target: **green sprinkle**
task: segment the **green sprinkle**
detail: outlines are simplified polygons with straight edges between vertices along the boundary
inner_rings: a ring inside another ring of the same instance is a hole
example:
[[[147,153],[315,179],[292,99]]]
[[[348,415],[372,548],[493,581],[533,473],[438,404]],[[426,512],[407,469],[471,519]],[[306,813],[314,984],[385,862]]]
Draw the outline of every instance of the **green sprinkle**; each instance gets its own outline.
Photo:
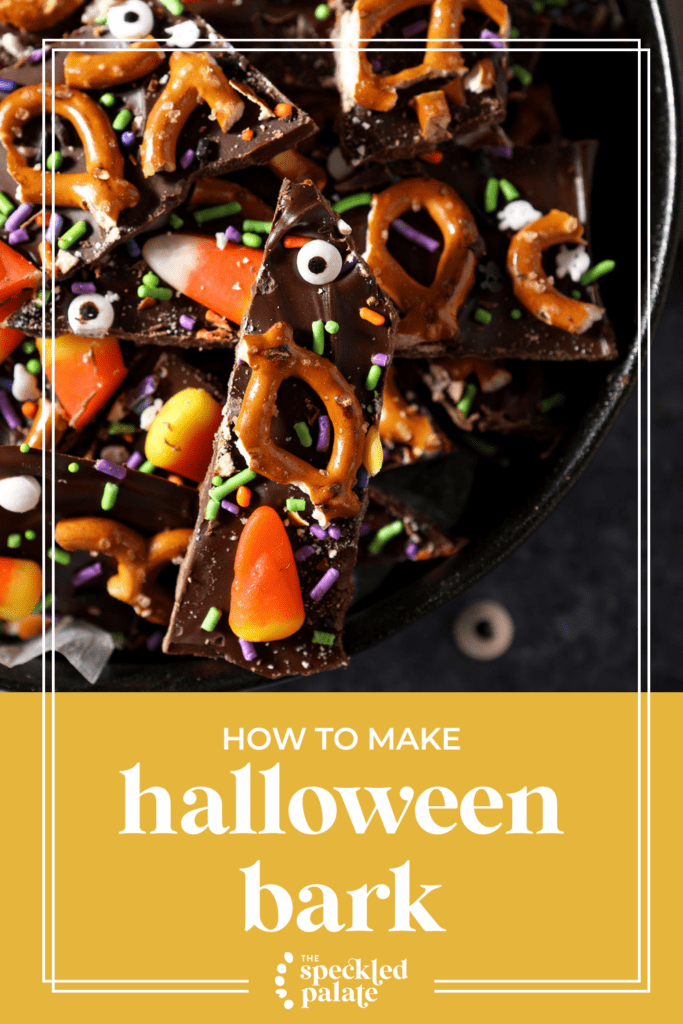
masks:
[[[312,445],[312,439],[308,425],[305,422],[301,421],[294,424],[294,429],[302,446],[309,447]]]
[[[139,298],[152,298],[164,301],[169,301],[172,297],[172,289],[165,287],[152,287],[144,285],[140,285],[137,290],[137,294]]]
[[[518,28],[511,26],[510,31],[510,38],[519,38],[520,36],[520,31]]]
[[[231,202],[197,210],[193,214],[195,221],[199,224],[235,214],[241,211],[241,203],[237,202]]]
[[[57,239],[58,248],[67,250],[87,232],[87,224],[85,220],[76,221],[76,223]]]
[[[142,283],[150,287],[156,287],[160,284],[160,280],[158,276],[150,271],[143,275],[142,279]]]
[[[70,553],[59,548],[50,548],[48,553],[49,558],[62,565],[68,565],[71,561],[71,557]]]
[[[340,325],[335,321],[330,320],[325,323],[325,329],[328,333],[333,335],[338,333],[340,329]]]
[[[217,607],[212,606],[207,613],[202,623],[201,628],[208,632],[212,632],[216,627],[223,613]]]
[[[566,400],[566,395],[562,392],[558,392],[540,401],[539,406],[541,412],[546,413],[564,404]]]
[[[76,462],[72,462],[67,466],[69,473],[75,473],[79,472],[80,468],[80,464]]]
[[[170,225],[173,229],[177,230],[184,225],[184,221],[181,217],[174,213],[172,213],[169,219]]]
[[[404,531],[404,525],[402,520],[398,519],[380,528],[367,547],[370,554],[378,554],[387,542]]]
[[[26,363],[26,368],[30,373],[35,374],[39,374],[41,371],[41,364],[39,360],[34,358],[30,360]]]
[[[485,187],[484,200],[484,208],[487,213],[493,213],[496,209],[498,200],[499,182],[497,178],[493,177],[488,179]]]
[[[515,64],[510,67],[514,77],[517,77],[523,86],[529,86],[533,80],[533,76],[527,69],[520,65]]]
[[[492,314],[488,311],[480,307],[478,307],[473,314],[473,318],[479,323],[483,325],[487,325],[491,322],[492,318]]]
[[[22,541],[21,534],[17,533],[13,533],[8,535],[7,540],[7,547],[14,549],[19,547]]]
[[[22,343],[22,349],[26,354],[30,354],[36,350],[36,345],[31,341],[26,341]]]
[[[114,508],[118,497],[119,490],[119,486],[111,482],[105,482],[104,489],[101,501],[102,510],[109,511]]]
[[[34,301],[38,306],[46,305],[50,298],[51,294],[51,290],[42,290],[37,296]]]
[[[36,539],[36,535],[35,531],[31,529],[27,529],[24,533],[25,539],[32,541]]]
[[[24,441],[20,447],[20,452],[24,454],[28,453],[30,450],[30,446],[26,443]]]
[[[459,438],[468,445],[472,449],[492,458],[499,450],[498,446],[485,441],[468,433],[462,432]]]
[[[223,478],[219,475],[217,475],[212,478],[212,486],[217,487],[215,486],[220,486],[223,482]]]
[[[110,633],[113,639],[117,650],[123,650],[125,647],[125,637],[124,633],[117,631]]]
[[[220,502],[210,498],[207,503],[205,511],[205,520],[214,520],[218,515],[220,508]]]
[[[122,423],[113,423],[109,425],[108,431],[110,435],[121,434],[130,434],[136,431],[135,425],[128,423]]]
[[[473,383],[468,383],[463,396],[457,404],[456,407],[463,417],[467,417],[469,414],[473,400],[476,395],[478,390],[477,385]]]
[[[305,511],[305,505],[306,507],[305,499],[289,498],[286,501],[286,509],[289,511]]]
[[[521,309],[515,308],[510,311],[510,316],[513,320],[517,320],[521,319],[522,314]]]
[[[312,326],[313,342],[312,347],[315,354],[323,355],[325,340],[324,325],[322,320],[317,320],[312,322]]]
[[[154,473],[156,469],[155,465],[148,460],[145,460],[138,468],[138,472],[149,474]]]
[[[48,157],[46,163],[47,170],[52,171],[58,171],[62,165],[63,161],[63,157],[60,151],[53,151]]]
[[[9,214],[4,213],[0,213],[0,228],[4,226],[5,223],[8,218]]]
[[[254,232],[258,233],[269,234],[272,228],[272,222],[260,220],[244,220],[242,226],[242,232]]]
[[[133,119],[133,113],[128,109],[123,107],[116,115],[112,123],[113,130],[120,131],[125,130]]]
[[[314,15],[316,19],[321,20],[325,20],[329,17],[330,13],[330,9],[327,4],[323,3],[317,5],[314,11]]]
[[[506,179],[500,179],[500,188],[506,201],[510,202],[519,198],[520,194],[513,184]]]
[[[313,634],[312,643],[328,646],[333,646],[336,639],[336,634],[323,631],[315,630]]]
[[[248,232],[242,234],[242,243],[249,247],[256,248],[260,248],[262,241],[260,236],[254,233]]]
[[[43,606],[42,600],[43,599],[39,600],[32,610],[30,614],[36,614],[51,607],[53,598],[51,593],[45,594],[45,602]]]
[[[571,292],[571,297],[578,300],[581,300],[583,296],[582,297],[582,292],[578,289],[573,289]]]
[[[104,107],[108,108],[113,106],[115,102],[115,96],[111,92],[105,93],[100,97],[99,102]]]
[[[15,209],[14,205],[8,197],[4,193],[0,192],[0,212],[7,216]]]
[[[184,12],[184,4],[179,0],[161,0],[162,3],[172,15],[179,16]]]
[[[372,193],[368,192],[361,192],[344,198],[333,204],[333,209],[336,213],[340,214],[344,213],[353,208],[364,205],[370,205],[372,201]]]
[[[209,493],[210,497],[216,501],[220,501],[239,487],[249,483],[258,475],[250,469],[246,469],[239,472],[231,477],[218,487],[213,489]]]
[[[616,265],[615,261],[611,260],[604,260],[592,267],[583,274],[580,279],[580,284],[583,286],[589,285],[601,277],[613,271]]]
[[[545,7],[545,0],[531,0],[530,6],[532,11],[538,14],[542,13]]]
[[[365,381],[365,386],[366,390],[373,391],[376,387],[381,375],[382,369],[379,365],[372,364]]]

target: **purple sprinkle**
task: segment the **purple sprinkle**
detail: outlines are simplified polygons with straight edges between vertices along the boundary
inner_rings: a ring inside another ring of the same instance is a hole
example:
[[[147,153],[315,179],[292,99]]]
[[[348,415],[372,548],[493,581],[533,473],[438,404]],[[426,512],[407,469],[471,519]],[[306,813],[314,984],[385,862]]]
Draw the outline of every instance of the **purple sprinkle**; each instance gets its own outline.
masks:
[[[414,560],[417,555],[419,550],[417,545],[413,542],[406,543],[405,550],[406,555],[410,560]]]
[[[513,147],[508,145],[495,145],[497,146],[484,147],[486,151],[492,155],[504,157],[511,160],[513,156]]]
[[[339,540],[341,537],[341,531],[339,527],[335,526],[330,526],[328,529],[328,536],[335,540]]]
[[[225,499],[221,500],[221,507],[226,510],[234,514],[239,514],[240,510],[239,506]]]
[[[339,570],[331,567],[325,573],[316,586],[310,592],[311,599],[318,602],[332,587],[339,577]]]
[[[95,470],[106,474],[120,480],[124,479],[126,475],[126,468],[111,462],[105,459],[99,458],[95,464]]]
[[[77,587],[100,575],[103,570],[101,563],[97,562],[82,568],[72,576],[72,586]]]
[[[252,642],[241,638],[238,638],[242,653],[243,656],[246,661],[251,661],[257,658],[257,652]]]
[[[26,203],[22,203],[16,210],[11,213],[5,223],[5,228],[8,232],[12,232],[21,226],[21,224],[29,218],[33,209],[33,204]]]
[[[359,535],[364,536],[371,532],[371,525],[364,523],[360,524]]]
[[[148,650],[152,651],[156,650],[159,646],[163,637],[162,631],[156,631],[148,637],[146,642],[146,646]]]
[[[500,36],[488,29],[483,29],[480,33],[480,38],[483,39],[488,40],[493,47],[498,48],[504,48],[504,41],[500,37]]]
[[[5,79],[0,79],[0,92],[8,93],[13,91],[16,87],[17,83],[11,80]]]
[[[135,470],[142,464],[143,460],[143,454],[139,451],[134,451],[127,460],[126,465],[129,468]]]
[[[421,20],[403,29],[403,36],[407,38],[416,35],[428,26],[428,22],[425,20]]]
[[[225,234],[228,242],[237,244],[241,244],[242,238],[242,234],[236,229],[231,225],[227,227]]]
[[[327,538],[327,533],[325,529],[316,524],[315,524],[310,527],[310,531],[317,539],[323,540]]]
[[[295,554],[295,559],[298,561],[304,561],[313,554],[315,553],[315,548],[310,545],[306,545],[299,549]]]
[[[90,282],[76,282],[71,285],[71,292],[74,294],[83,294],[96,292],[96,287],[94,283]]]
[[[395,219],[391,225],[396,230],[410,240],[421,246],[430,252],[435,252],[438,248],[440,243],[419,231],[400,219]]]
[[[11,392],[13,387],[13,378],[0,378],[0,387],[6,390]]]
[[[10,233],[8,240],[10,245],[13,245],[30,241],[28,233],[25,229],[18,229]]]
[[[318,422],[318,430],[319,428],[318,438],[315,451],[320,452],[327,450],[330,442],[330,418],[326,415],[320,415]]]
[[[355,252],[350,259],[345,260],[339,275],[338,279],[344,276],[352,270],[358,262],[359,257]]]
[[[141,251],[140,247],[135,239],[130,239],[125,243],[128,252],[131,257],[137,257],[141,255]]]
[[[371,361],[372,363],[381,367],[387,367],[389,360],[389,356],[384,353],[377,353],[372,356]]]
[[[157,379],[152,375],[147,375],[142,380],[136,389],[132,398],[133,404],[144,398],[154,393],[157,387]]]
[[[20,421],[11,403],[7,394],[4,390],[0,390],[0,411],[10,429],[17,429],[20,425]]]
[[[197,320],[191,317],[186,314],[181,314],[179,320],[180,324],[185,330],[192,331],[194,328]]]
[[[39,62],[42,58],[44,54],[48,55],[50,51],[48,47],[34,50],[27,56],[26,61],[31,64]]]
[[[135,136],[133,132],[129,131],[124,131],[121,135],[121,142],[126,146],[131,146],[135,141]]]
[[[363,490],[367,485],[369,478],[369,473],[364,467],[360,472],[358,476],[358,483]]]
[[[377,73],[381,70],[381,63],[378,59],[375,59],[371,60],[371,65],[374,72]]]
[[[56,245],[63,223],[63,218],[59,213],[54,213],[51,217],[45,236],[47,241],[52,245]]]
[[[190,148],[183,155],[180,160],[181,167],[184,169],[188,168],[194,159],[195,155],[195,151]]]

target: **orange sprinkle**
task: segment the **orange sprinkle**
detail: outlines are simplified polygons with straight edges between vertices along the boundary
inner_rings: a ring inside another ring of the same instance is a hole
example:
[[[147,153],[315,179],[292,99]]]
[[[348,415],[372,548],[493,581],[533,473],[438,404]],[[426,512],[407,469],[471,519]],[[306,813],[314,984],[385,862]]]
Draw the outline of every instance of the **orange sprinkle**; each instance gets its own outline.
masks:
[[[35,223],[38,226],[49,225],[51,216],[50,212],[46,211],[44,219],[42,213],[40,213],[36,216]]]
[[[183,487],[183,481],[181,477],[175,474],[170,474],[167,479],[170,482]]]
[[[245,141],[250,141],[253,139],[254,133],[252,129],[246,128],[241,133],[241,138]]]
[[[21,409],[23,415],[28,419],[32,419],[36,415],[37,410],[37,406],[35,402],[31,401],[27,401],[22,404]]]
[[[275,106],[274,111],[277,117],[288,117],[292,115],[293,109],[291,104],[279,103]]]
[[[236,499],[238,506],[245,508],[249,506],[251,499],[251,492],[249,488],[242,485],[237,490]]]
[[[299,236],[289,235],[284,238],[283,241],[285,248],[297,248],[302,247],[312,239]]]
[[[133,443],[134,441],[134,437],[129,434],[125,434],[127,435],[123,435],[123,439],[128,443]]]
[[[385,321],[385,317],[377,312],[367,307],[362,307],[359,312],[361,318],[377,326],[382,325]]]
[[[42,241],[38,247],[42,262],[48,271],[52,269],[52,247],[48,241]]]
[[[424,153],[420,155],[420,159],[429,162],[433,164],[439,164],[443,159],[443,153],[439,150],[428,153]]]

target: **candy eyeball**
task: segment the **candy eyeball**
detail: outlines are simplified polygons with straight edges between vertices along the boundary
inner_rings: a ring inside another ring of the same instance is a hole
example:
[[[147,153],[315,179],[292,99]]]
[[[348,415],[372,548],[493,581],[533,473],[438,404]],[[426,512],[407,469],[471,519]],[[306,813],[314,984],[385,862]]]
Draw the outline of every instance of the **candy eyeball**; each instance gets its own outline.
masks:
[[[105,335],[114,322],[114,309],[112,303],[108,297],[95,293],[87,293],[77,297],[70,303],[68,311],[68,320],[70,328],[75,334],[94,337],[100,337]]]
[[[298,250],[297,259],[297,268],[301,276],[307,283],[320,285],[329,284],[337,278],[342,268],[342,258],[340,253],[331,243],[320,240],[312,240]]]
[[[127,1],[110,9],[107,18],[107,26],[111,35],[118,39],[138,39],[149,35],[154,27],[154,18],[151,7],[142,0],[125,0]]]

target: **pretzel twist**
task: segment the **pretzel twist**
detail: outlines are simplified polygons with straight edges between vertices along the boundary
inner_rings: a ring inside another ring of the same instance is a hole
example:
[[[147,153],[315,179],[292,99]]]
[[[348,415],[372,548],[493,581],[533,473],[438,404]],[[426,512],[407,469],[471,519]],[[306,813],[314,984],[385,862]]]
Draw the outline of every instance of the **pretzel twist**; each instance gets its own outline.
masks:
[[[55,526],[55,541],[66,551],[84,550],[95,551],[116,558],[118,572],[107,581],[107,590],[111,596],[132,606],[137,614],[151,622],[164,625],[169,623],[174,599],[156,582],[156,577],[165,565],[184,554],[192,533],[192,529],[184,528],[164,531],[147,540],[130,527],[110,519],[95,517],[63,519]]]
[[[332,362],[294,343],[291,325],[279,321],[263,335],[244,335],[235,355],[248,363],[252,371],[234,429],[250,468],[269,479],[282,484],[293,484],[306,491],[325,521],[335,517],[352,517],[360,512],[360,501],[352,489],[363,455],[366,426],[360,404],[353,389]],[[334,438],[330,457],[326,469],[319,469],[274,444],[271,438],[271,425],[280,384],[289,377],[296,377],[308,384],[321,397],[333,426]]]
[[[456,337],[459,331],[457,315],[474,282],[477,258],[484,249],[474,219],[465,203],[454,189],[445,183],[428,178],[415,178],[400,181],[374,196],[368,221],[365,259],[373,271],[380,285],[398,305],[403,314],[398,327],[398,345],[403,347],[425,341],[436,342]],[[434,280],[429,287],[418,282],[407,273],[387,250],[386,244],[390,224],[407,210],[417,207],[425,208],[442,232],[444,245]]]
[[[44,87],[46,107],[53,113],[69,120],[79,135],[85,156],[86,172],[68,174],[60,172],[54,174],[54,205],[88,210],[102,229],[107,230],[114,227],[122,210],[135,206],[139,199],[138,190],[123,177],[124,162],[111,124],[103,109],[85,94],[67,86],[57,86],[54,91],[50,85]],[[37,84],[18,89],[7,96],[0,105],[0,140],[7,151],[7,169],[19,186],[17,198],[22,202],[51,205],[53,199],[52,174],[43,175],[41,168],[28,167],[25,157],[18,151],[15,141],[28,121],[42,113],[43,105],[43,85]]]
[[[164,54],[159,45],[152,36],[132,42],[128,48],[120,51],[87,53],[74,50],[69,52],[64,63],[64,74],[67,85],[83,89],[98,89],[130,82],[153,71],[163,62]]]
[[[83,0],[34,0],[0,0],[0,20],[13,26],[28,31],[41,31],[51,27],[68,16],[82,4]]]
[[[548,214],[529,224],[515,234],[510,241],[507,258],[507,270],[512,280],[514,293],[521,303],[538,319],[560,329],[576,335],[583,334],[594,323],[602,318],[605,310],[594,304],[574,299],[558,291],[554,286],[553,280],[546,275],[542,265],[542,254],[545,249],[563,243],[585,244],[582,225],[576,217],[553,208]]]
[[[202,100],[208,104],[215,115],[221,129],[225,134],[242,116],[245,105],[216,62],[207,52],[184,52],[174,51],[170,59],[170,76],[167,84],[155,103],[148,117],[140,150],[141,162],[144,176],[148,177],[161,170],[171,172],[176,169],[176,147],[181,131],[190,115]]]

